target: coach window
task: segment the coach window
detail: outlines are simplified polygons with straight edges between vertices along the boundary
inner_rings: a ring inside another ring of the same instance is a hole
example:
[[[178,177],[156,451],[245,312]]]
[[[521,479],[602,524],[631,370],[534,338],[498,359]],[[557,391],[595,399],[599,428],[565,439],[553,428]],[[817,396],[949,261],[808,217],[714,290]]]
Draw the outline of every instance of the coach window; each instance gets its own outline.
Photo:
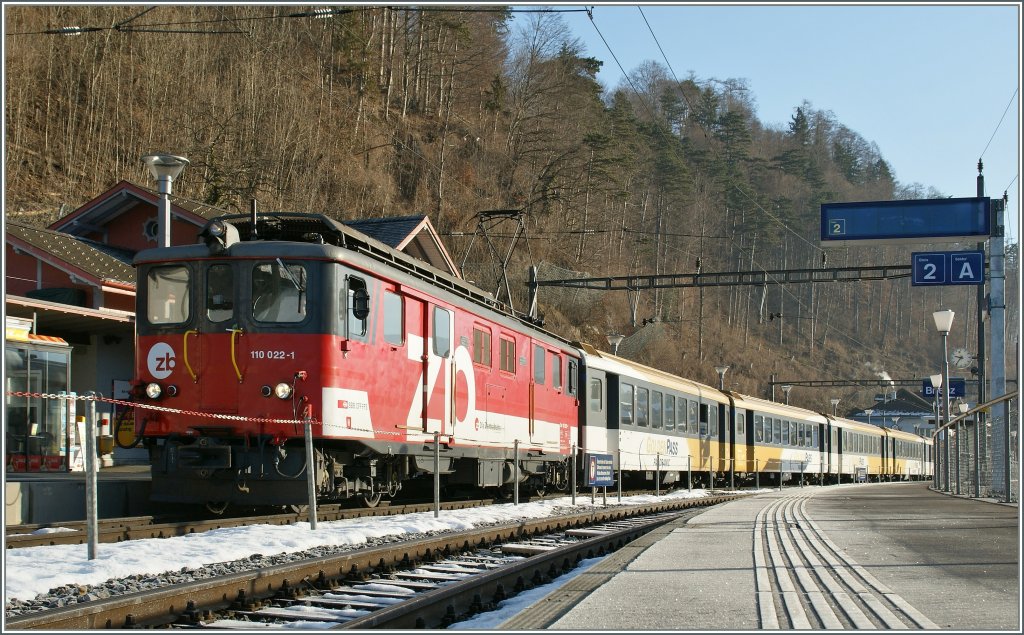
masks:
[[[709,412],[709,436],[714,437],[718,437],[718,410],[719,406],[716,404],[710,404],[708,408]]]
[[[778,445],[782,443],[782,421],[777,418],[772,418],[772,443]]]
[[[818,426],[812,424],[812,448],[819,448]]]
[[[736,429],[735,436],[740,437],[745,436],[745,418],[743,413],[737,411],[736,416]]]
[[[600,412],[604,410],[603,401],[603,381],[599,378],[592,378],[590,382],[590,409],[594,412]]]
[[[663,418],[663,393],[656,391],[651,391],[651,427],[655,429],[662,429],[664,421]]]
[[[534,375],[534,382],[539,385],[543,385],[545,382],[545,350],[542,346],[534,345],[534,359],[533,363]]]
[[[790,445],[790,422],[785,420],[781,422],[781,426],[782,438],[781,443],[784,445]]]
[[[222,322],[233,317],[234,279],[232,266],[222,264],[216,264],[209,267],[207,274],[207,282],[206,305],[207,318],[212,322]]]
[[[698,401],[692,400],[688,402],[689,415],[688,418],[688,431],[695,433],[698,431]]]
[[[649,425],[649,389],[645,388],[636,388],[636,425],[646,427]]]
[[[708,423],[709,411],[708,413],[709,406],[706,404],[699,404],[699,426],[698,430],[699,434],[703,436],[708,434]]]
[[[491,339],[491,335],[490,330],[483,327],[477,327],[475,326],[473,330],[473,361],[478,364],[481,364],[488,367],[492,366]]]
[[[667,430],[675,430],[675,396],[668,394],[666,394],[664,398],[664,428]]]
[[[433,339],[434,353],[440,357],[446,358],[450,355],[451,349],[451,315],[449,311],[440,307],[434,307],[433,316]]]
[[[562,387],[562,376],[561,355],[552,352],[551,357],[552,362],[551,367],[552,387],[555,389],[560,391]]]
[[[404,299],[400,295],[386,290],[383,295],[383,306],[384,338],[386,342],[396,346],[404,345]]]
[[[190,272],[185,266],[164,266],[151,268],[147,276],[147,314],[151,324],[178,324],[188,321],[190,317]]]
[[[759,443],[763,442],[764,438],[763,433],[763,417],[760,415],[754,415],[754,428],[755,442]]]
[[[625,382],[620,385],[620,423],[624,425],[632,425],[634,420],[633,414],[634,410],[634,386]]]

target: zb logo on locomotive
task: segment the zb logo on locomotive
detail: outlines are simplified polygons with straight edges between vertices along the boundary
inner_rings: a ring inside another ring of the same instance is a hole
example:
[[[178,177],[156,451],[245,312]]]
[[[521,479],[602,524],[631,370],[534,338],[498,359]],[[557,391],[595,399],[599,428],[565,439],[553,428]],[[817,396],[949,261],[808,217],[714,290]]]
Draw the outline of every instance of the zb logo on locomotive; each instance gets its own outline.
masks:
[[[151,347],[147,356],[147,366],[150,373],[155,379],[164,379],[170,376],[176,364],[176,357],[173,348],[167,343],[161,342],[155,344]]]

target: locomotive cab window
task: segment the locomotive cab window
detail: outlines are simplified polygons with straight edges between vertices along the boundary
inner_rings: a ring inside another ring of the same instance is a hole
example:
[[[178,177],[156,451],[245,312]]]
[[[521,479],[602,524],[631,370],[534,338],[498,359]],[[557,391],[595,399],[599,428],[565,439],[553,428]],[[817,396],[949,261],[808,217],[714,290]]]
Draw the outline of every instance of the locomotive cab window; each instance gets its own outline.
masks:
[[[222,322],[234,317],[234,279],[232,266],[221,264],[217,264],[209,267],[207,271],[206,300],[206,310],[207,318],[212,322]]]
[[[571,359],[568,362],[567,389],[567,394],[571,396],[576,396],[578,391],[578,361]]]
[[[151,324],[180,324],[190,320],[190,271],[184,266],[163,266],[151,268],[147,276],[147,316]]]
[[[404,299],[400,295],[386,290],[383,295],[383,310],[384,340],[388,343],[397,346],[404,344]]]
[[[252,268],[252,313],[255,320],[262,322],[282,322],[289,323],[302,322],[306,316],[306,268],[299,264],[285,264],[279,258],[272,262],[260,263]]]

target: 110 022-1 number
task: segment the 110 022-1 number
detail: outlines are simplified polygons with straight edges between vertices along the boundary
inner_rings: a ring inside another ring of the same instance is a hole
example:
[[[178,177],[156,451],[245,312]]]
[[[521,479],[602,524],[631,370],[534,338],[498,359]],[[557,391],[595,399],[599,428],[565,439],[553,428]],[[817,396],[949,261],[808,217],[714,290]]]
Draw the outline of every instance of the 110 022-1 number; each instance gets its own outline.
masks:
[[[295,359],[295,355],[294,351],[272,350],[254,350],[250,353],[252,359]]]

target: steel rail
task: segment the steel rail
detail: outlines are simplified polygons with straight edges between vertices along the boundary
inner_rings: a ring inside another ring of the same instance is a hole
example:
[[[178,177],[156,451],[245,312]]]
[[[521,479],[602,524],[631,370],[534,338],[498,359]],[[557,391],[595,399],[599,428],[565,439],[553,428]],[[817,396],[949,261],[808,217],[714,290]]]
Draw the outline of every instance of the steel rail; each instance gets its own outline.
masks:
[[[725,496],[661,501],[641,505],[601,508],[565,516],[536,519],[456,533],[433,536],[381,547],[346,552],[336,555],[293,562],[235,574],[82,603],[76,605],[9,617],[5,622],[9,630],[41,629],[46,630],[113,629],[166,625],[175,622],[188,613],[223,610],[233,606],[243,608],[285,590],[305,586],[324,586],[343,579],[361,579],[373,571],[386,570],[404,563],[427,560],[480,545],[515,540],[528,536],[613,520],[698,506],[708,506],[735,499],[743,494]]]

